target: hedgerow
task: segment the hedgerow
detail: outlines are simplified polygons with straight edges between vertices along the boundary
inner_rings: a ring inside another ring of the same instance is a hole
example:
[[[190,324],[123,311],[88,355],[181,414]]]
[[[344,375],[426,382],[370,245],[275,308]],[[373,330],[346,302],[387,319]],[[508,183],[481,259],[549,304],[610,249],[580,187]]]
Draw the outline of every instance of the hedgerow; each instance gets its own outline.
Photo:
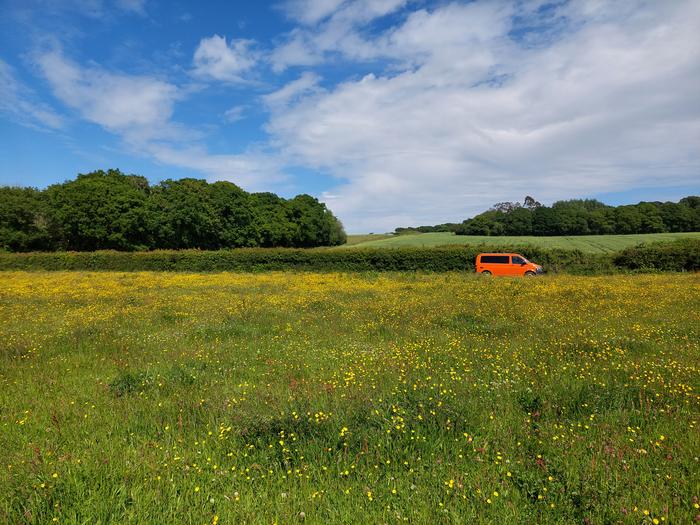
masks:
[[[617,267],[625,269],[634,270],[681,271],[700,271],[700,241],[691,239],[681,239],[672,242],[644,244],[622,250],[613,257],[613,264]]]
[[[331,271],[431,271],[436,272],[468,270],[473,272],[476,255],[484,251],[504,251],[502,247],[494,248],[483,246],[446,246],[448,247],[387,249],[375,248],[337,250],[319,249],[270,249],[258,248],[211,251],[188,250],[176,251],[122,252],[117,251],[6,253],[0,255],[0,270],[101,270],[124,271],[189,271],[196,272],[219,271],[259,271],[282,270]],[[550,271],[563,271],[584,272],[608,270],[609,262],[604,257],[586,254],[579,251],[549,250],[530,247],[521,247],[516,251],[543,265]]]
[[[639,246],[614,254],[591,254],[576,250],[549,249],[531,246],[495,246],[479,245],[432,247],[428,248],[410,247],[395,249],[371,248],[359,248],[339,250],[325,249],[247,248],[214,251],[184,250],[179,251],[161,250],[142,252],[99,251],[93,252],[60,252],[6,253],[0,254],[0,270],[165,271],[211,272],[222,271],[242,271],[249,272],[283,270],[324,271],[425,271],[434,272],[457,271],[474,271],[475,257],[482,252],[516,252],[543,266],[547,272],[561,272],[581,274],[610,273],[619,270],[694,271],[700,269],[700,240],[684,240],[679,242]]]

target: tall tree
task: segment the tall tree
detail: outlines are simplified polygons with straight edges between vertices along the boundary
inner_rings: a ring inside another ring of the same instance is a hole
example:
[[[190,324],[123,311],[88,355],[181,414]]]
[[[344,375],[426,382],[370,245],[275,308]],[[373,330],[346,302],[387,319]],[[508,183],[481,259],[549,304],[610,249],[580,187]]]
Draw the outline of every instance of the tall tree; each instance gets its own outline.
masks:
[[[256,216],[254,206],[251,200],[250,195],[234,184],[226,181],[220,181],[213,184],[209,187],[211,203],[215,214],[218,219],[217,244],[221,247],[253,247],[258,245],[259,241],[256,226]]]
[[[53,217],[45,193],[33,188],[0,187],[0,250],[19,251],[50,250],[55,248],[55,240],[58,236],[58,230],[56,222]]]
[[[147,213],[148,185],[146,180],[142,177],[124,175],[118,170],[99,171],[78,175],[76,180],[51,186],[46,190],[55,220],[61,225],[61,237],[57,243],[64,249],[81,251],[104,249],[130,250],[147,247],[149,243]]]
[[[151,215],[151,227],[157,247],[177,249],[191,248],[214,249],[219,247],[218,233],[220,224],[206,181],[192,178],[186,178],[179,180],[165,180],[152,188],[152,194],[149,204]]]

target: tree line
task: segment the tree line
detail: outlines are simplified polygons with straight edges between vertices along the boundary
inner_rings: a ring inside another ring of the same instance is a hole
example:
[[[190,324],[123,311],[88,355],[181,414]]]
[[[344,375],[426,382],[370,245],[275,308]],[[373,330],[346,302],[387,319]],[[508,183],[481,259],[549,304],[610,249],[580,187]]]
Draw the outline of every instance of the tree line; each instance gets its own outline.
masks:
[[[700,196],[688,196],[677,202],[642,202],[632,205],[610,206],[594,199],[577,199],[557,201],[550,207],[544,206],[529,195],[522,204],[515,202],[499,202],[488,210],[460,223],[448,223],[432,226],[421,226],[413,228],[397,228],[394,233],[427,232],[453,232],[459,235],[500,236],[531,236],[618,234],[629,234],[700,231]]]
[[[215,249],[241,247],[307,247],[339,245],[347,240],[341,223],[323,203],[308,195],[299,195],[291,199],[284,199],[272,193],[248,193],[232,183],[223,181],[211,183],[197,179],[165,180],[153,186],[142,176],[124,174],[118,170],[98,171],[78,175],[76,179],[53,185],[43,190],[23,187],[0,187],[0,249],[12,251],[53,251],[62,250],[87,251],[110,249],[126,251],[160,249]]]

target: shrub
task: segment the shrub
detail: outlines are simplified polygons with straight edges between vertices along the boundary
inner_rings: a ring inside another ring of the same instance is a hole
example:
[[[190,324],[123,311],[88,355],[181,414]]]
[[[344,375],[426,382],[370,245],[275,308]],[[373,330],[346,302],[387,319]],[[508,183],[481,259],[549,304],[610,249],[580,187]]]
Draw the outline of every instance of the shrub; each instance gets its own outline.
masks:
[[[232,250],[204,251],[197,250],[134,252],[104,251],[88,252],[66,252],[0,253],[0,270],[162,271],[216,272],[225,271],[251,272],[284,270],[323,271],[427,271],[434,272],[457,271],[474,271],[475,256],[483,251],[516,252],[543,266],[547,272],[562,272],[580,274],[596,274],[609,273],[619,270],[650,270],[695,271],[700,269],[700,240],[683,240],[674,243],[643,245],[625,250],[615,255],[601,254],[589,254],[576,250],[549,249],[526,245],[500,246],[477,245],[432,247],[408,247],[396,249],[364,248],[337,250],[324,249],[246,248]]]
[[[700,271],[700,240],[690,239],[680,239],[676,241],[661,243],[643,244],[625,249],[615,255],[613,259],[615,266],[625,269],[634,270],[681,271]]]
[[[473,271],[476,255],[483,251],[509,251],[504,249],[485,246],[448,246],[431,248],[402,248],[398,249],[364,248],[341,250],[313,249],[275,249],[247,248],[232,250],[210,251],[187,250],[177,251],[127,252],[110,251],[46,253],[42,252],[6,254],[0,255],[0,269],[49,270],[174,271],[260,271],[283,270],[334,271],[409,271],[416,270],[440,272],[447,271]],[[609,265],[602,257],[585,254],[579,251],[551,250],[526,246],[512,248],[544,266],[547,270],[556,272],[565,270],[583,272],[607,270]]]

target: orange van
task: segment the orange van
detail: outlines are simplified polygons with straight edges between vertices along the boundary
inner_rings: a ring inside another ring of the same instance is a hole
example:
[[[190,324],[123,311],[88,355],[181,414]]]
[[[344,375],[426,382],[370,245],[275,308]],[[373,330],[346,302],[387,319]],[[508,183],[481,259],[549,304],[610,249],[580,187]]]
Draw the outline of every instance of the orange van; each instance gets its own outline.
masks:
[[[512,253],[480,253],[476,259],[476,272],[483,275],[506,276],[532,276],[539,275],[543,273],[542,267],[529,261],[520,254]]]

